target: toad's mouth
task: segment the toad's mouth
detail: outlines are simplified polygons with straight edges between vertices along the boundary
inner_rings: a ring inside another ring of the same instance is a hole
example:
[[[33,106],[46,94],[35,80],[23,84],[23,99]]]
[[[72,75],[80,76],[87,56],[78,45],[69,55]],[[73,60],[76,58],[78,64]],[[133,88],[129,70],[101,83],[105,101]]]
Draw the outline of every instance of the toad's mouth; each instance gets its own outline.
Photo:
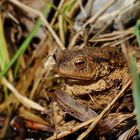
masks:
[[[76,76],[72,75],[59,73],[59,75],[63,77],[64,78],[70,79],[72,81],[87,80],[88,81],[93,79],[94,78],[83,76],[78,76],[74,75]]]
[[[88,80],[86,81],[94,79],[95,78],[83,75],[77,75],[74,73],[75,74],[71,73],[70,73],[58,71],[56,72],[63,78],[67,78],[68,79],[77,81],[82,80]]]
[[[94,85],[98,85],[99,84],[100,86],[100,82],[103,80],[101,79],[95,79],[97,80],[93,79],[88,80],[90,79],[86,80],[88,79],[80,79],[72,78],[64,77],[65,83],[67,85],[72,85],[70,86],[75,85],[85,86]]]
[[[65,70],[56,65],[54,67],[54,71],[58,74],[63,78],[70,79],[76,81],[83,80],[88,81],[94,79],[94,76],[90,76],[92,75],[89,73],[84,74],[84,73],[69,71],[71,70]]]

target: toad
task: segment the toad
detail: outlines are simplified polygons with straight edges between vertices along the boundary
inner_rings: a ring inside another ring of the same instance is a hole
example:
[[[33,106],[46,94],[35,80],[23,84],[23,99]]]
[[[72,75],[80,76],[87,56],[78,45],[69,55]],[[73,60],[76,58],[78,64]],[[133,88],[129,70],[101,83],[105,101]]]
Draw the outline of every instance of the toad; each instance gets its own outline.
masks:
[[[128,77],[128,69],[126,61],[122,52],[120,48],[118,47],[107,47],[99,48],[91,47],[87,47],[82,49],[61,50],[57,50],[54,56],[55,62],[56,60],[55,70],[64,80],[64,82],[61,88],[61,91],[63,91],[72,97],[78,102],[84,106],[94,110],[98,110],[102,109],[115,97],[122,87],[126,81]],[[63,110],[67,110],[66,108]]]

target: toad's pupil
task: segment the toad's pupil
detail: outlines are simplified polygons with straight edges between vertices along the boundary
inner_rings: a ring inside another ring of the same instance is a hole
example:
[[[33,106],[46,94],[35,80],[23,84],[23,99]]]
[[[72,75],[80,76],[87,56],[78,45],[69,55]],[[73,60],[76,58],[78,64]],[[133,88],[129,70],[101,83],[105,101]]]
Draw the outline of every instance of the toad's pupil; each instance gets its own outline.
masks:
[[[83,69],[85,66],[85,61],[81,59],[77,60],[76,60],[74,64],[76,68],[81,69]]]

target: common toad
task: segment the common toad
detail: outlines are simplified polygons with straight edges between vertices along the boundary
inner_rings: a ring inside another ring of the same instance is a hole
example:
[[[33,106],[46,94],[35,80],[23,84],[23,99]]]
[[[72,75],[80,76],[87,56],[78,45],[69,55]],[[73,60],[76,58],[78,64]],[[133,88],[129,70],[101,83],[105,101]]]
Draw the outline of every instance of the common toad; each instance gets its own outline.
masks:
[[[80,103],[87,107],[92,108],[90,109],[97,110],[102,109],[114,98],[121,88],[126,81],[123,79],[127,80],[128,76],[128,69],[126,61],[120,48],[118,47],[110,47],[98,48],[92,47],[88,47],[86,48],[81,49],[63,50],[57,50],[54,56],[56,63],[55,68],[54,68],[57,73],[64,78],[64,83],[62,86],[61,90],[73,97]]]

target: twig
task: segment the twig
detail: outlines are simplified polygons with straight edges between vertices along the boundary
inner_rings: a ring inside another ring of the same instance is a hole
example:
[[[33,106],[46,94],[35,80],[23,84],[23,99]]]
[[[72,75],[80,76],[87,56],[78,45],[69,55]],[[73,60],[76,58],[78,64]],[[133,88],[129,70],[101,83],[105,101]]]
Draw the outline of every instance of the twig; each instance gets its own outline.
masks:
[[[66,130],[58,134],[56,134],[46,140],[54,140],[58,139],[63,138],[63,137],[75,132],[84,127],[88,125],[93,122],[96,118],[93,118],[89,120],[84,122],[77,126],[76,126],[73,128],[69,130]]]
[[[92,23],[93,25],[98,18],[100,16],[111,6],[118,0],[111,0],[113,1],[109,1],[105,6],[101,7],[101,11],[100,9],[99,12],[98,12],[88,20],[87,21],[83,26],[84,29],[87,25]]]
[[[50,24],[52,26],[53,25],[55,21],[57,16],[58,16],[59,12],[63,5],[65,1],[66,0],[61,0],[59,5],[58,6],[57,11],[56,11],[54,16]]]
[[[4,84],[2,85],[4,85],[10,90],[11,90],[14,95],[22,104],[28,108],[32,108],[40,111],[44,111],[45,109],[46,108],[29,99],[25,96],[21,95],[13,85],[9,82],[8,82],[6,78],[2,78],[1,82]]]
[[[104,6],[100,8],[102,9],[98,11],[100,12],[98,12],[88,20],[87,21],[83,26],[81,30],[74,36],[70,45],[69,46],[70,49],[75,43],[80,34],[82,34],[82,33],[84,29],[87,25],[92,23],[93,25],[99,17],[100,16],[112,5],[118,0],[111,0],[113,1],[109,1],[109,3],[108,3]]]
[[[125,37],[124,34],[121,34],[120,38],[121,44],[120,45],[121,45],[121,48],[124,55],[128,63],[129,62],[129,58],[128,58],[128,52],[127,52],[126,43],[127,45],[129,44],[127,40],[125,40]],[[118,28],[120,31],[124,31],[124,28],[122,23],[121,20],[116,20],[117,23],[118,24]],[[125,40],[125,41],[124,41]]]
[[[110,38],[114,36],[119,36],[120,34],[124,34],[126,36],[130,34],[134,34],[134,27],[132,27],[124,31],[116,31],[109,33],[101,34],[97,37],[95,38]],[[92,39],[93,38],[89,39],[92,40]]]
[[[70,11],[66,14],[68,18],[72,18],[75,12],[76,12],[80,5],[79,6],[79,1],[76,1],[71,10],[72,11]]]
[[[39,18],[40,16],[40,18],[43,23],[47,28],[52,35],[53,37],[56,41],[60,47],[61,49],[65,49],[65,48],[61,41],[52,28],[48,22],[45,18],[43,14],[40,12],[34,9],[27,6],[20,2],[16,0],[10,0],[8,1],[19,7],[23,10],[28,12],[29,13],[33,13],[37,15]]]
[[[84,8],[81,0],[78,0],[82,14],[85,16],[83,17],[87,17],[87,14]]]
[[[131,84],[131,80],[130,79],[127,83],[117,95],[112,101],[99,115],[99,117],[98,115],[96,119],[89,127],[89,128],[78,137],[77,140],[83,140],[93,129],[96,125],[102,118],[105,114],[105,112],[106,114],[109,110],[114,104],[122,95],[126,88]]]
[[[134,37],[136,35],[133,34],[129,35],[127,38],[126,36],[124,40],[120,40],[110,46],[115,46],[119,45],[123,42],[125,42]],[[125,52],[125,51],[124,50],[124,52]],[[127,59],[126,58],[126,60],[127,60]]]
[[[69,45],[68,48],[71,49],[74,45],[76,41],[80,34],[82,34],[83,30],[81,30],[77,33],[76,34],[72,39],[72,40]]]

